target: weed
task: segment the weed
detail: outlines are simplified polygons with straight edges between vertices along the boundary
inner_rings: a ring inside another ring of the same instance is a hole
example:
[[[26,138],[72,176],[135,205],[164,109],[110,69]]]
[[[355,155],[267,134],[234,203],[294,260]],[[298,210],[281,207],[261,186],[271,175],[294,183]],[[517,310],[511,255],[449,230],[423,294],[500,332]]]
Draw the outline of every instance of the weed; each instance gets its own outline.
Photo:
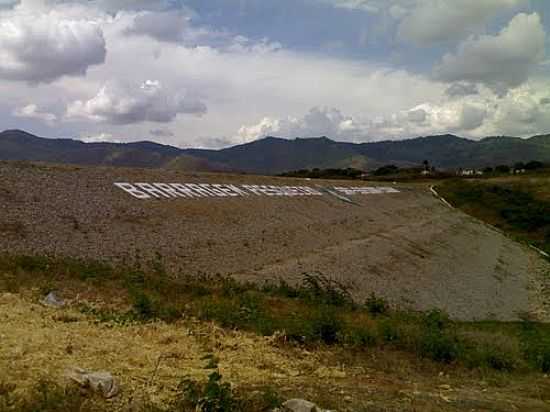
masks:
[[[218,369],[217,359],[210,355],[205,369],[216,369],[209,374],[207,383],[202,385],[190,379],[183,380],[180,385],[181,397],[176,405],[179,410],[187,410],[192,407],[194,411],[207,412],[231,412],[240,410],[240,402],[235,396],[229,383],[222,381],[222,376]]]
[[[383,315],[387,314],[389,311],[389,305],[385,299],[378,297],[373,293],[366,299],[365,306],[369,313],[374,316]]]

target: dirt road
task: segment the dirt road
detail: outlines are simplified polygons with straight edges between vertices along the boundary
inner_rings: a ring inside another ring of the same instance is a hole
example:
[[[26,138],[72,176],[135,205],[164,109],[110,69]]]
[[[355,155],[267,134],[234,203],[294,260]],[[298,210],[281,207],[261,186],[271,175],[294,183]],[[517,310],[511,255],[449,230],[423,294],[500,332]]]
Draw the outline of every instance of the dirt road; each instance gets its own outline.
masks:
[[[527,313],[547,320],[549,316],[550,265],[534,252],[464,214],[446,207],[423,186],[396,186],[401,193],[353,196],[353,205],[330,195],[307,197],[251,197],[144,200],[136,199],[114,186],[113,182],[164,182],[297,185],[330,187],[346,185],[338,182],[226,175],[191,175],[172,171],[59,166],[0,163],[0,253],[45,254],[120,261],[145,263],[157,257],[175,272],[190,274],[227,274],[241,278],[261,281],[280,277],[297,281],[306,273],[319,272],[353,284],[356,297],[362,299],[374,292],[397,304],[418,309],[439,308],[460,319],[486,319],[513,320]]]

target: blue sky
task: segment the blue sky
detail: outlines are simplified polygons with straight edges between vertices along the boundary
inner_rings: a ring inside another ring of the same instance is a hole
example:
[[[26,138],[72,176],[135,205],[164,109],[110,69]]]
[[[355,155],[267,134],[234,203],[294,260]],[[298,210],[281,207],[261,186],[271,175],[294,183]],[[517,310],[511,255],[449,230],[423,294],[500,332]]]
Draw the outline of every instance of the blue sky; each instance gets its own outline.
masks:
[[[18,127],[48,137],[70,137],[91,141],[132,141],[148,139],[184,147],[217,147],[246,142],[269,135],[292,138],[325,135],[338,140],[361,141],[402,138],[441,133],[453,133],[476,139],[490,135],[528,136],[550,131],[550,87],[547,34],[550,26],[550,3],[542,0],[181,0],[177,1],[113,0],[71,1],[49,0],[0,0],[0,94],[0,119],[3,129]]]

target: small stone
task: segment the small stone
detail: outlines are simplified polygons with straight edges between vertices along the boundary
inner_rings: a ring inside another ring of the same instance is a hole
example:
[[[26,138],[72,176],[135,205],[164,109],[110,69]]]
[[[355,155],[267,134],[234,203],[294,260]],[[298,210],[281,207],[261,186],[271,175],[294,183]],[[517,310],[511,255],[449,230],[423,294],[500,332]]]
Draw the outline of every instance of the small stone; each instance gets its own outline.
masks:
[[[63,300],[58,297],[56,293],[52,291],[45,297],[40,301],[41,304],[48,307],[59,308],[64,306],[65,304]]]
[[[67,373],[67,377],[74,381],[80,386],[84,388],[88,388],[100,394],[107,399],[114,397],[119,393],[119,388],[111,373],[103,371],[97,372],[90,372],[79,368],[75,368]]]
[[[300,399],[292,399],[283,403],[281,412],[330,412],[332,411],[321,409],[315,404],[306,400]]]

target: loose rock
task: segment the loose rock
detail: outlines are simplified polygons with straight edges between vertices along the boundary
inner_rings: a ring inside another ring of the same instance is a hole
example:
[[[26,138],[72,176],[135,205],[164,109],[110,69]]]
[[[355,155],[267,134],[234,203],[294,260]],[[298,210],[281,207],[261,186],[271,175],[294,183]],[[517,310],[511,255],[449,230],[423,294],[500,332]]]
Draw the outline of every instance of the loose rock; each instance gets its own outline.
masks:
[[[282,412],[331,412],[331,411],[323,409],[319,407],[315,404],[306,400],[300,399],[292,399],[283,403],[282,408]]]
[[[100,394],[107,399],[114,397],[119,393],[119,388],[111,373],[103,371],[97,372],[91,372],[79,368],[75,368],[66,374],[71,380],[75,382],[80,386],[84,388],[88,388]]]
[[[60,298],[58,297],[56,293],[52,291],[45,297],[40,301],[41,304],[48,307],[59,308],[64,306],[65,305],[64,301]]]

